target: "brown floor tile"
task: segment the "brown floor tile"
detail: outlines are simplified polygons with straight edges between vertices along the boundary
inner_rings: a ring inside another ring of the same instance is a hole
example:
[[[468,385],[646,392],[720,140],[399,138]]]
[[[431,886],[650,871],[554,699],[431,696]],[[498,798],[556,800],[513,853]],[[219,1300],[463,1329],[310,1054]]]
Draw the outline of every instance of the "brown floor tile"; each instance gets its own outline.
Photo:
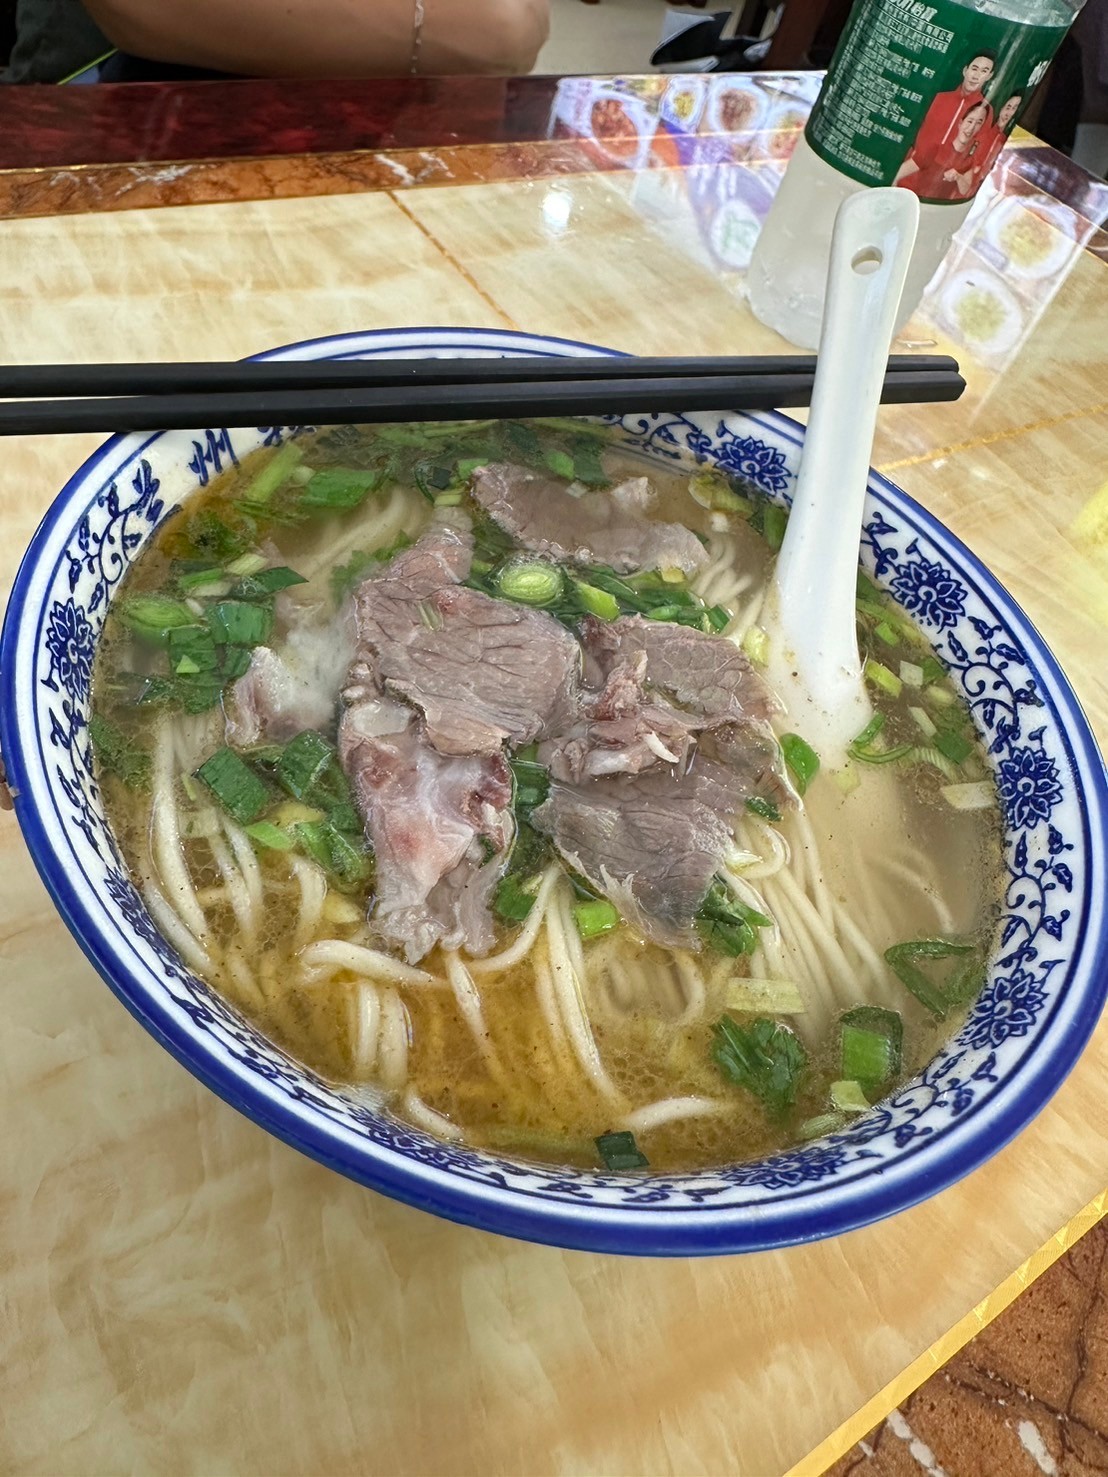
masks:
[[[828,1470],[826,1477],[973,1477],[1108,1477],[1108,1222],[1099,1224],[880,1426]]]

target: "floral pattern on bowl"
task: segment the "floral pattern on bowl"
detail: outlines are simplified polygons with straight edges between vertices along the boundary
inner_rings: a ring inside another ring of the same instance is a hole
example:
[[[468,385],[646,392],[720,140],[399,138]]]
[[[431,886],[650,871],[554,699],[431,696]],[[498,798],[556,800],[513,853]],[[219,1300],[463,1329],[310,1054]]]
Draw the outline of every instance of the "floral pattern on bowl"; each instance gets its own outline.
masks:
[[[345,1174],[422,1208],[486,1229],[572,1247],[646,1254],[706,1254],[791,1244],[865,1224],[928,1196],[985,1160],[1037,1113],[1073,1063],[1101,1011],[1107,985],[1106,786],[1102,759],[1064,676],[1020,611],[963,545],[890,483],[871,474],[862,565],[925,626],[966,697],[988,746],[1007,820],[1005,913],[985,988],[958,1036],[914,1079],[843,1132],[763,1160],[682,1177],[553,1170],[439,1141],[382,1111],[370,1095],[332,1086],[287,1057],[190,972],[155,927],[125,871],[99,801],[87,732],[91,661],[110,595],[154,529],[188,494],[251,451],[307,429],[262,427],[112,438],[72,479],[45,517],[19,572],[0,643],[0,742],[28,846],[66,922],[96,967],[136,1017],[201,1080],[271,1131]],[[689,456],[718,465],[787,503],[797,468],[803,431],[781,414],[632,415],[607,418],[624,441],[662,463]],[[282,358],[598,352],[589,345],[494,331],[426,329],[350,335],[275,351]]]

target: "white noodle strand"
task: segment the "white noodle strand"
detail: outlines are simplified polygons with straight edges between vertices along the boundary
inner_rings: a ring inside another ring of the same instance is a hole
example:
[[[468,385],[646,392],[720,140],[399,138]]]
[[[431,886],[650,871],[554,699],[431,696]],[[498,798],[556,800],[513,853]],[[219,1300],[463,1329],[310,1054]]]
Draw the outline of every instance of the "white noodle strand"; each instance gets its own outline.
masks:
[[[406,1091],[402,1100],[402,1112],[412,1123],[439,1138],[451,1142],[461,1142],[464,1137],[463,1130],[456,1124],[430,1107],[409,1087]]]

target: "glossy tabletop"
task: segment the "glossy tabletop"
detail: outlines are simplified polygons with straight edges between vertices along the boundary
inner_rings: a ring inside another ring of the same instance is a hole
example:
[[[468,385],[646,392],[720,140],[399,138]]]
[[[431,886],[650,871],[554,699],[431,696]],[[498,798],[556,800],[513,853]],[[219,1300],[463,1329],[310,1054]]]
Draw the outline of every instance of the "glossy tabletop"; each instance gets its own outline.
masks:
[[[0,815],[0,971],[5,1015],[0,1047],[0,1470],[6,1473],[464,1474],[815,1473],[870,1427],[1101,1211],[1108,1174],[1108,1028],[1103,1024],[1055,1100],[1015,1142],[961,1184],[894,1220],[820,1244],[742,1258],[666,1263],[561,1253],[446,1225],[358,1188],[277,1143],[197,1085],[121,1010],[57,920],[10,817]],[[347,329],[432,324],[522,328],[644,353],[775,352],[785,345],[751,318],[741,293],[752,242],[819,83],[799,74],[709,78],[459,80],[348,84],[239,83],[140,88],[0,89],[0,323],[6,360],[222,358]],[[875,464],[946,521],[1007,583],[1059,655],[1103,743],[1108,723],[1108,188],[1023,134],[1008,149],[898,347],[955,353],[969,384],[959,404],[882,410]],[[96,438],[6,441],[0,461],[0,586],[6,591],[38,517]]]

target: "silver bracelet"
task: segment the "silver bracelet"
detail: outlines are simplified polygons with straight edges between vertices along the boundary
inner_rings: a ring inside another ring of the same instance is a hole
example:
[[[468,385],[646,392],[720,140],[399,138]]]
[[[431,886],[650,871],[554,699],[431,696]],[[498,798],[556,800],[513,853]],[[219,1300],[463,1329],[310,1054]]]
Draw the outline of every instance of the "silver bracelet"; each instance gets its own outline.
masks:
[[[413,26],[410,71],[410,75],[414,76],[418,74],[420,52],[424,19],[424,0],[414,0]]]

